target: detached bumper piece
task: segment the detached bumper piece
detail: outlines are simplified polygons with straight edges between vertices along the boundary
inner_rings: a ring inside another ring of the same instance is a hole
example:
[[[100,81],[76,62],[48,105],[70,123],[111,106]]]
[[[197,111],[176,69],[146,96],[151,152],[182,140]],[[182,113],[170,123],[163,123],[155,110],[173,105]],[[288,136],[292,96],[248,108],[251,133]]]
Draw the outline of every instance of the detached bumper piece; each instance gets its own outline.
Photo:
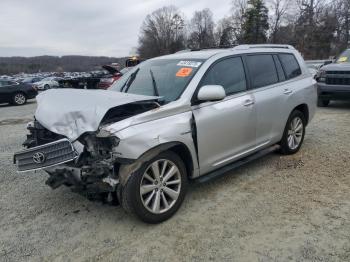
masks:
[[[53,166],[72,161],[78,157],[78,155],[74,149],[71,143],[68,139],[60,139],[60,140],[50,143],[35,147],[15,153],[14,160],[17,165],[18,171],[22,172],[27,171],[31,171],[45,168]]]

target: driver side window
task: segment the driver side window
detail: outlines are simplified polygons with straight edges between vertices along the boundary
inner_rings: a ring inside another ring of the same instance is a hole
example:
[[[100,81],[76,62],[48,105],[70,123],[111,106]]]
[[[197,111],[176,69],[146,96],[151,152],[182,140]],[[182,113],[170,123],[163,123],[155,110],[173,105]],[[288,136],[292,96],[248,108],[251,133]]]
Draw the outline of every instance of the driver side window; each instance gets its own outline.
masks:
[[[221,85],[225,89],[226,95],[231,95],[236,93],[241,92],[246,90],[246,79],[243,64],[241,57],[236,57],[232,58],[229,58],[218,62],[211,67],[203,78],[202,81],[201,86],[210,85]]]

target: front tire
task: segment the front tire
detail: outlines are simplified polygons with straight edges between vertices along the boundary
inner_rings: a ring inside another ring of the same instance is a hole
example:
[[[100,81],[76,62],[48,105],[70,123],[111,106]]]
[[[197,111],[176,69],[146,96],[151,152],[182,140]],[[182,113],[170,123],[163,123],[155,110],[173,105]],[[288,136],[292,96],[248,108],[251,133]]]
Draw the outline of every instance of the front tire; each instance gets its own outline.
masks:
[[[181,205],[186,194],[187,188],[187,175],[185,165],[179,156],[171,151],[167,151],[161,153],[149,161],[142,164],[142,166],[131,175],[126,184],[122,189],[121,197],[122,199],[122,206],[131,213],[134,214],[144,222],[153,224],[162,222],[174,215]]]
[[[304,115],[301,111],[297,110],[294,110],[290,115],[287,122],[282,139],[280,143],[281,148],[280,152],[283,154],[288,155],[297,153],[301,147],[304,140],[305,132],[306,120]]]
[[[44,86],[44,90],[46,90],[50,89],[50,85],[46,84]]]

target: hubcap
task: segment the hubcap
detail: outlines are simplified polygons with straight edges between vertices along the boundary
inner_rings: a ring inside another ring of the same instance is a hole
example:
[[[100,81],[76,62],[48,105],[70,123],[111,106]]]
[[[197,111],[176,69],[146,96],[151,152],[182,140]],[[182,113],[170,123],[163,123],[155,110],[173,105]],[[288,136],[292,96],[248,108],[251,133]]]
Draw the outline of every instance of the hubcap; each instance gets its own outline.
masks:
[[[179,196],[181,187],[181,177],[180,172],[177,166],[169,160],[161,159],[154,162],[147,167],[145,171],[141,180],[140,189],[140,194],[142,202],[145,208],[149,211],[155,214],[159,214],[168,211],[176,202]]]
[[[25,102],[25,98],[23,94],[16,94],[14,99],[17,104],[24,104]]]
[[[300,144],[302,139],[303,133],[303,123],[300,117],[296,117],[291,121],[289,130],[288,131],[288,145],[291,150],[294,150],[299,147]]]

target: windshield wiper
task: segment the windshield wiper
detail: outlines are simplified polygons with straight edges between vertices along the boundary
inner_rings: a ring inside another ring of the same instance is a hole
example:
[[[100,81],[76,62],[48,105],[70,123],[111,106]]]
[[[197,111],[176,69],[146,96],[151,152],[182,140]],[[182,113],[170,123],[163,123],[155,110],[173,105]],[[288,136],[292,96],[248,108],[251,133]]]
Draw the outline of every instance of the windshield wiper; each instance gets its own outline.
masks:
[[[134,72],[132,73],[121,88],[122,89],[120,89],[122,93],[124,90],[125,87],[125,93],[126,93],[131,85],[135,79],[138,72],[139,72],[140,68],[139,68]]]
[[[154,91],[154,95],[157,96],[159,96],[159,93],[155,78],[152,70],[150,68],[150,73],[152,80],[153,87]]]

